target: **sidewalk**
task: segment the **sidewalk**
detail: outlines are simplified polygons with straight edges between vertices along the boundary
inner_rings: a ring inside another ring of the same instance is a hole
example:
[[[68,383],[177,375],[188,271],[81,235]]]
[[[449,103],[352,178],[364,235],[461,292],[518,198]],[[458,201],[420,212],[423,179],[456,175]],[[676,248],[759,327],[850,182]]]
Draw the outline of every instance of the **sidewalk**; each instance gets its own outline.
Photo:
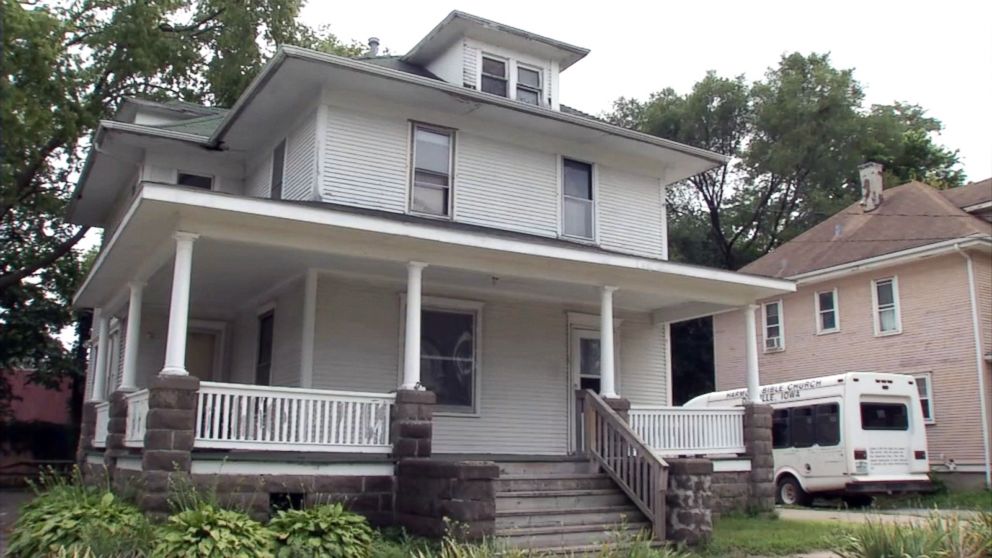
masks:
[[[851,523],[864,523],[870,519],[887,523],[912,523],[924,521],[933,513],[944,515],[956,515],[965,519],[976,516],[978,512],[963,510],[898,509],[894,510],[843,510],[820,508],[777,508],[780,518],[801,521],[835,521]]]

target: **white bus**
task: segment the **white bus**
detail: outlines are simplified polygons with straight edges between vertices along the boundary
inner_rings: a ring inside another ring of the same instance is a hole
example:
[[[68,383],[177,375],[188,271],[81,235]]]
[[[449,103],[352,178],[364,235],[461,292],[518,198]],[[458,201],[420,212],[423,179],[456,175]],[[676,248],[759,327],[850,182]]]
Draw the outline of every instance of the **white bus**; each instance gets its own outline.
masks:
[[[862,372],[852,372],[842,374],[765,386],[761,387],[761,400],[773,407],[773,449],[777,503],[791,505],[810,505],[814,496],[843,497],[850,506],[870,505],[872,495],[901,492],[923,492],[931,490],[928,474],[927,441],[918,389],[914,378],[905,375]],[[686,403],[685,407],[725,407],[742,405],[746,398],[746,389],[704,394]]]

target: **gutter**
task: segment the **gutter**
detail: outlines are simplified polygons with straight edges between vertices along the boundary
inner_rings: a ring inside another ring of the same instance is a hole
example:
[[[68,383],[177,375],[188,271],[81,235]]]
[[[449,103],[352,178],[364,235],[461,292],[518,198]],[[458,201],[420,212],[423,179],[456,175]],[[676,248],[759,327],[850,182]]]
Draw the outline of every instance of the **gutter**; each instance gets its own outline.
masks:
[[[989,418],[987,404],[987,395],[984,374],[984,361],[982,349],[982,341],[978,311],[973,262],[972,256],[963,250],[960,245],[955,244],[954,249],[965,259],[967,272],[972,325],[975,349],[976,371],[978,378],[978,393],[980,401],[980,412],[981,416],[985,471],[985,483],[986,489],[992,489],[992,463],[990,463],[990,445]]]
[[[210,145],[215,148],[221,145],[223,138],[235,121],[285,61],[292,58],[304,61],[328,64],[385,78],[431,88],[475,102],[483,103],[566,123],[644,143],[706,160],[718,166],[731,162],[731,157],[640,132],[630,130],[602,122],[587,119],[542,107],[537,107],[441,81],[371,64],[366,62],[292,46],[284,45],[279,48],[274,56],[247,88],[209,139]]]
[[[788,277],[799,285],[820,282],[896,264],[903,263],[925,257],[954,253],[959,245],[963,248],[978,247],[992,248],[992,237],[986,236],[974,236],[942,241],[844,264],[799,274]]]

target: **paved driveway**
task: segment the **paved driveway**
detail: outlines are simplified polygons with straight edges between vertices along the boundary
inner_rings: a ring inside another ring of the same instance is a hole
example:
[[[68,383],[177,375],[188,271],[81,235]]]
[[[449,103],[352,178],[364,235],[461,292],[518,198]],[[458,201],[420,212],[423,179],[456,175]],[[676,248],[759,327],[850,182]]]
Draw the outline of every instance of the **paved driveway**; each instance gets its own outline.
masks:
[[[781,518],[802,521],[837,521],[851,523],[864,523],[870,519],[887,523],[911,523],[924,521],[933,513],[944,515],[957,515],[962,518],[970,518],[976,516],[977,512],[962,510],[899,509],[891,510],[844,510],[821,508],[787,508],[779,507],[777,510]]]
[[[8,532],[12,527],[16,520],[20,507],[32,497],[32,492],[25,490],[0,490],[0,556],[4,556],[6,549],[6,541]]]

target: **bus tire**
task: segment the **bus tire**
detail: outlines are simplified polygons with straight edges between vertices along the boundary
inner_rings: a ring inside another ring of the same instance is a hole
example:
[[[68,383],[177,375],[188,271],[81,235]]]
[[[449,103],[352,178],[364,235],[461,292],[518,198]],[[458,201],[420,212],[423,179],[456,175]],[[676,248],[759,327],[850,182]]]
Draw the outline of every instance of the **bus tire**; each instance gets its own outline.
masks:
[[[812,497],[802,488],[797,479],[792,476],[787,474],[782,476],[778,481],[776,487],[776,502],[781,505],[808,506],[812,504]]]

